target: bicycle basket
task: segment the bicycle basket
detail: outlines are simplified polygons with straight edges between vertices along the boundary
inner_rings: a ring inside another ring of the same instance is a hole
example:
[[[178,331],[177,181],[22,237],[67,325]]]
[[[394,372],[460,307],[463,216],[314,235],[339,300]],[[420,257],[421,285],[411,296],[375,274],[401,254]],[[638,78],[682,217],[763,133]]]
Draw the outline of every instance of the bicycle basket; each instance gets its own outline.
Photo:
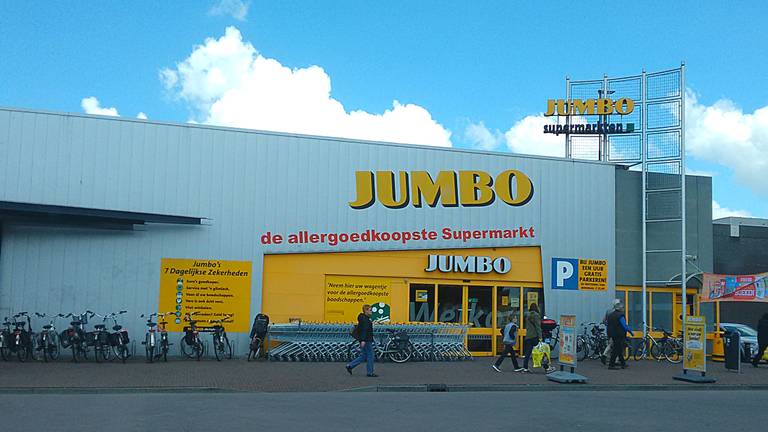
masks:
[[[119,333],[122,340],[123,344],[128,344],[130,341],[127,330],[121,330]]]

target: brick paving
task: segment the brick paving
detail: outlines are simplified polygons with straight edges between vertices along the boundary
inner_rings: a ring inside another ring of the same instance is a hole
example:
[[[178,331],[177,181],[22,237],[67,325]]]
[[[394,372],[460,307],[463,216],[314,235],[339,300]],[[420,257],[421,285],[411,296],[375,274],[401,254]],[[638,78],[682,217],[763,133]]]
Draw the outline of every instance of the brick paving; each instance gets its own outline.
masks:
[[[241,359],[218,362],[207,359],[200,361],[173,358],[167,363],[146,364],[141,358],[125,364],[59,361],[54,363],[0,361],[0,388],[7,392],[13,389],[104,389],[165,389],[204,388],[239,391],[283,392],[302,391],[338,391],[380,386],[410,386],[430,384],[444,384],[450,386],[518,386],[522,389],[541,386],[559,387],[563,385],[548,381],[541,370],[528,374],[513,373],[510,361],[504,361],[502,374],[491,370],[491,358],[477,358],[471,361],[457,362],[407,363],[403,364],[377,363],[376,368],[379,378],[367,378],[362,364],[351,377],[345,372],[343,363],[247,362]],[[588,360],[580,364],[577,372],[587,377],[590,385],[610,387],[626,385],[633,386],[655,385],[682,386],[695,385],[673,380],[673,376],[681,372],[681,365],[652,361],[629,362],[629,368],[624,370],[608,370],[598,361]],[[726,371],[722,363],[709,362],[709,375],[717,379],[717,386],[744,386],[753,385],[768,386],[768,366],[764,365],[757,369],[744,363],[741,374]]]

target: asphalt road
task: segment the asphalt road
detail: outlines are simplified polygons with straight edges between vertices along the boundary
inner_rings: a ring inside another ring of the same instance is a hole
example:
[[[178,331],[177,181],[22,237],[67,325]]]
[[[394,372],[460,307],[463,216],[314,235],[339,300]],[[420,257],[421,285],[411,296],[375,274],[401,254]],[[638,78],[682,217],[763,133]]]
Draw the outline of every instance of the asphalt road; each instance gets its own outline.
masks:
[[[559,391],[463,393],[260,393],[68,394],[0,394],[0,404],[3,408],[2,430],[59,431],[87,430],[132,431],[215,431],[234,430],[313,431],[394,430],[424,431],[443,430],[514,430],[537,431],[570,430],[668,430],[681,429],[700,432],[717,431],[762,430],[768,418],[765,408],[768,391]]]

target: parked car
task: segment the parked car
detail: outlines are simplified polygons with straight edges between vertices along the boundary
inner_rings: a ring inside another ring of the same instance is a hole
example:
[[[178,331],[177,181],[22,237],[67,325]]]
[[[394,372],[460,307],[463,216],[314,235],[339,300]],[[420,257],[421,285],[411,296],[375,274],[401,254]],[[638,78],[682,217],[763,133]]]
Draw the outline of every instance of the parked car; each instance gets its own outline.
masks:
[[[750,361],[757,353],[758,348],[757,331],[753,328],[747,325],[735,323],[728,323],[720,322],[720,330],[724,332],[737,332],[740,334],[741,356],[742,361]],[[767,349],[763,356],[762,360],[768,361],[768,351]],[[749,352],[748,356],[745,354]],[[747,352],[747,346],[749,347]]]

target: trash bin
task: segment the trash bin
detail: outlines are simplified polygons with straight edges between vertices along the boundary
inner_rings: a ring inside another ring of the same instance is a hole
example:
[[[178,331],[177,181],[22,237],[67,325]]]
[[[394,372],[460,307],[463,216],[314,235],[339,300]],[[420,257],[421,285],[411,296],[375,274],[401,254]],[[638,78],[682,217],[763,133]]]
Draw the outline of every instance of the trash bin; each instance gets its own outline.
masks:
[[[723,339],[725,362],[726,369],[731,370],[740,371],[741,361],[740,336],[739,332],[727,332],[723,334]]]

